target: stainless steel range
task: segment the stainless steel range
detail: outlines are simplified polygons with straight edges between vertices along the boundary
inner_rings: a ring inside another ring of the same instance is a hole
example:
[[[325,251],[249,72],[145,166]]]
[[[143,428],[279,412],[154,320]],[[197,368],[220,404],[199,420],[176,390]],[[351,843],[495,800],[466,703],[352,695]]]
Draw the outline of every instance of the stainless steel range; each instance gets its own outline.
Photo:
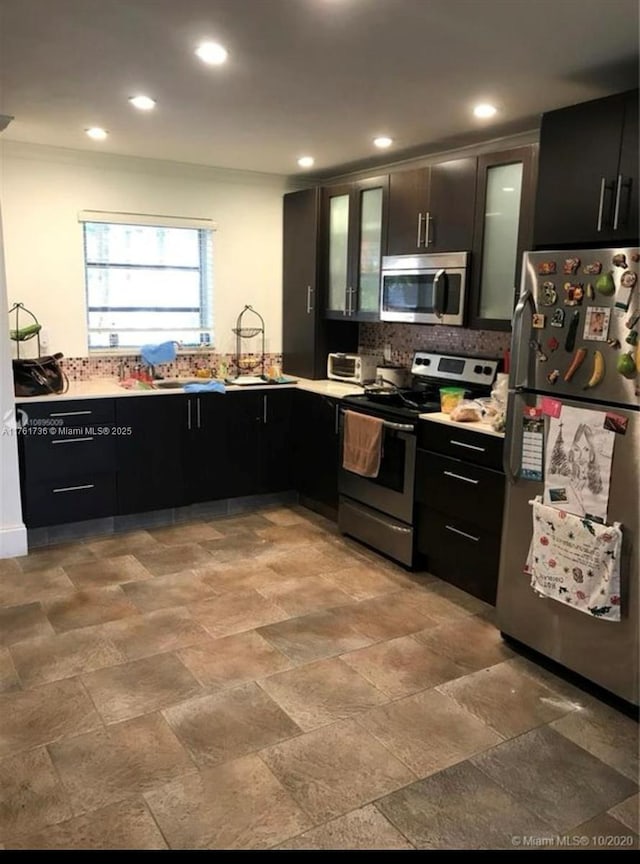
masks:
[[[377,478],[364,477],[340,467],[338,524],[341,532],[354,537],[407,566],[413,566],[415,550],[414,535],[414,492],[417,428],[420,414],[440,411],[440,386],[455,385],[465,389],[470,398],[489,395],[499,367],[499,360],[422,352],[416,352],[413,360],[411,388],[401,389],[384,385],[365,388],[364,393],[343,398],[340,413],[340,458],[342,463],[344,424],[343,419],[345,410],[363,413],[383,419],[384,427],[381,463]]]

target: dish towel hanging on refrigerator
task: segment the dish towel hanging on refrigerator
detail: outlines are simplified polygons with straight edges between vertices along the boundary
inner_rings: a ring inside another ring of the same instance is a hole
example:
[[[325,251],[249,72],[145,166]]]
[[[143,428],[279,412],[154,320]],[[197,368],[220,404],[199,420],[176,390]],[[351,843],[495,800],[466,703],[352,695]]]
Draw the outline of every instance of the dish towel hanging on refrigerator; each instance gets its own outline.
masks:
[[[531,502],[533,509],[533,535],[525,570],[531,577],[531,586],[537,593],[554,599],[592,616],[612,621],[620,621],[620,557],[622,545],[622,531],[620,523],[606,525],[542,504],[539,496]]]

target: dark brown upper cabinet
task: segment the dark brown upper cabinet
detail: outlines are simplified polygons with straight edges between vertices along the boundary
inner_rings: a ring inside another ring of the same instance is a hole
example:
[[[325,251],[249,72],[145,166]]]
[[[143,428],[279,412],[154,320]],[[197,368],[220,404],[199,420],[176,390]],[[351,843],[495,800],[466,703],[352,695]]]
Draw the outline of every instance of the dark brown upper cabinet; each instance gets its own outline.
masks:
[[[357,324],[325,320],[322,314],[320,245],[320,218],[321,188],[311,188],[286,194],[283,203],[283,369],[285,373],[313,379],[326,377],[328,351],[356,351],[358,342]]]
[[[624,93],[546,113],[542,117],[540,141],[539,174],[534,233],[534,244],[537,249],[568,247],[579,248],[584,245],[621,245],[638,242],[638,89]]]
[[[520,281],[522,256],[524,251],[531,248],[535,191],[537,146],[531,145],[484,155],[478,157],[478,182],[472,257],[469,326],[475,329],[509,330]]]
[[[326,187],[323,196],[325,317],[353,321],[379,321],[379,297],[381,260],[386,244],[386,235],[388,192],[388,174],[337,186]]]
[[[394,255],[470,250],[473,238],[473,225],[475,206],[477,160],[473,157],[442,162],[429,167],[395,172],[390,175],[389,188],[389,215],[387,239],[387,254]]]

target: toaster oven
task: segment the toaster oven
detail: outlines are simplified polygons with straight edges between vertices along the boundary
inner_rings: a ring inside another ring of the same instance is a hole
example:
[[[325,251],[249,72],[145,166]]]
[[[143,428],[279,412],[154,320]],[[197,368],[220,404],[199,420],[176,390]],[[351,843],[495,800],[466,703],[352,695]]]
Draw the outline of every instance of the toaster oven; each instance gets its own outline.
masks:
[[[364,384],[375,380],[377,365],[382,361],[379,356],[357,353],[329,353],[327,364],[327,377],[332,380],[358,384]]]

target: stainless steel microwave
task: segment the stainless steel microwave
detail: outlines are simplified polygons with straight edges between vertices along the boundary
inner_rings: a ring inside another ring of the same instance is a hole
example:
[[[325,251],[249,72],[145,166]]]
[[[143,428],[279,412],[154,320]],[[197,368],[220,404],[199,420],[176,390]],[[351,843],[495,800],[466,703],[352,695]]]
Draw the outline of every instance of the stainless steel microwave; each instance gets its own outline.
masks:
[[[382,321],[428,324],[444,324],[452,326],[463,326],[464,322],[470,252],[437,254],[388,256],[382,258],[380,317]]]

